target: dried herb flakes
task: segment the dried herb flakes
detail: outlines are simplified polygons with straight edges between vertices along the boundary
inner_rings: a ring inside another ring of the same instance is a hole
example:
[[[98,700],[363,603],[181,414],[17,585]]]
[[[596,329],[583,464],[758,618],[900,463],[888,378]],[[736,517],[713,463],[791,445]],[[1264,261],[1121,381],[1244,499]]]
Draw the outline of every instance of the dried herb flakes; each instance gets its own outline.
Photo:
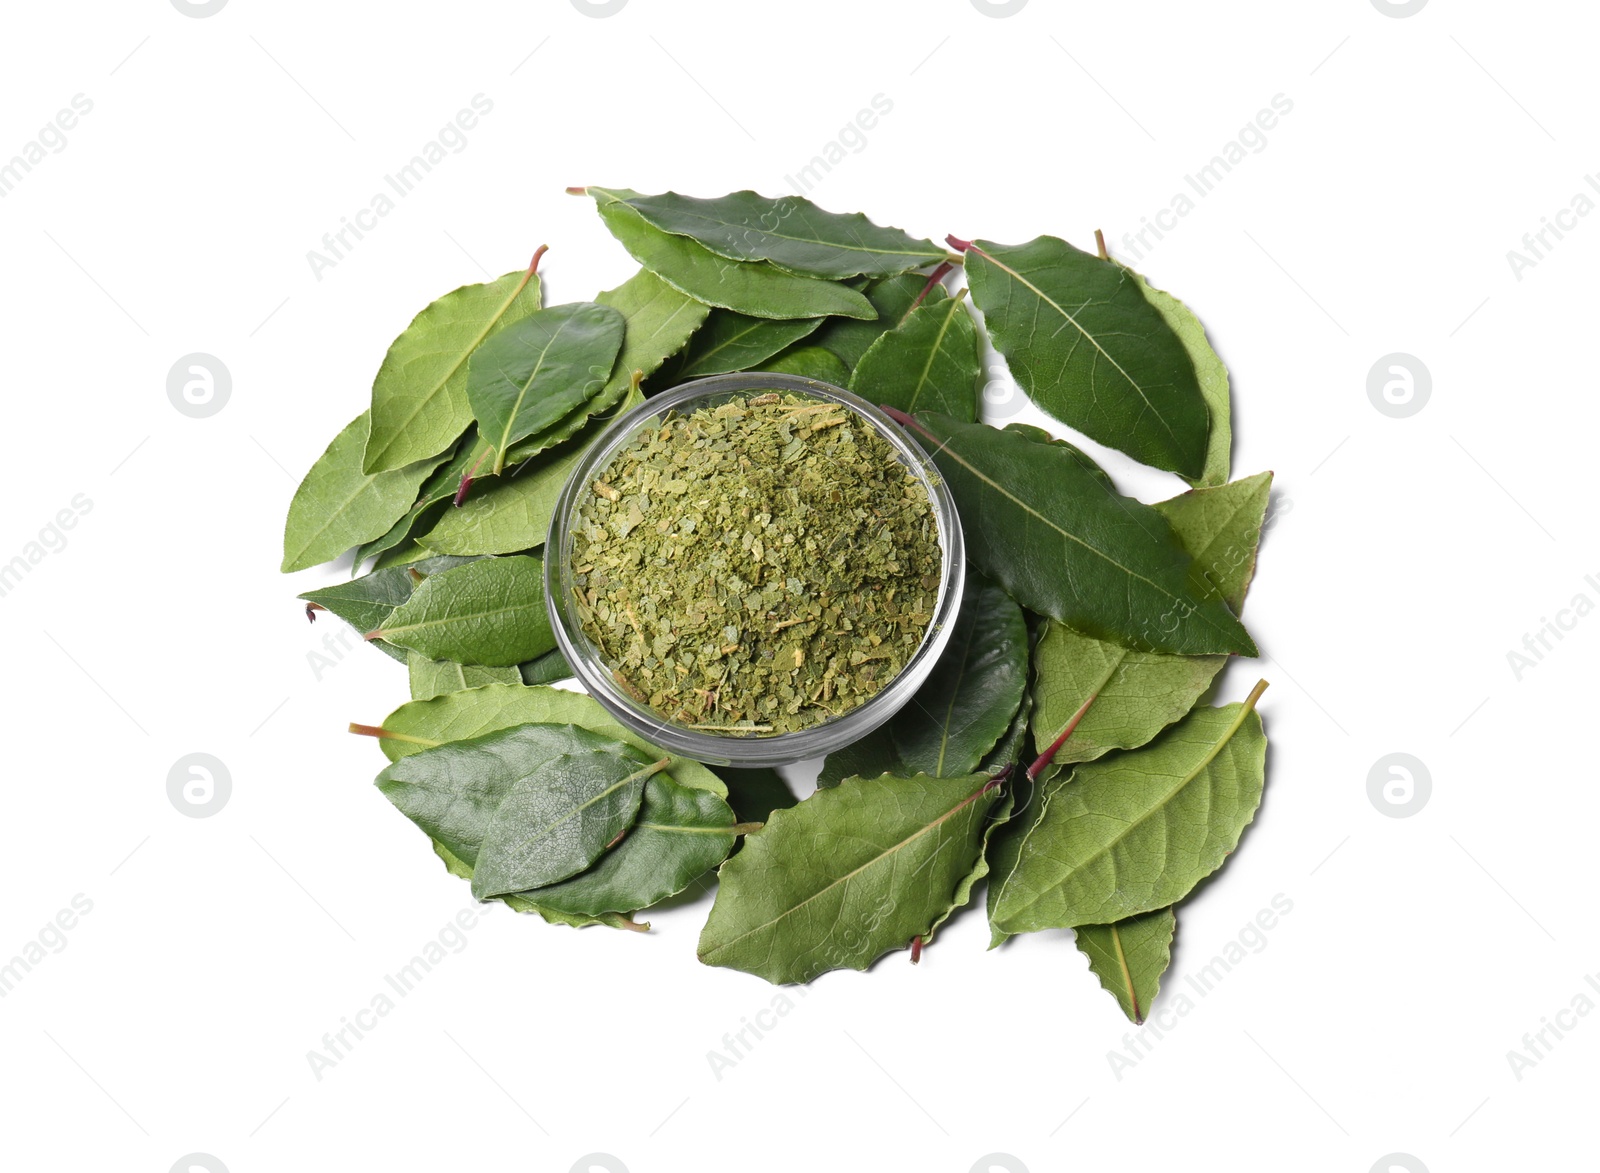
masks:
[[[767,393],[665,417],[617,454],[582,507],[571,554],[582,624],[625,689],[669,720],[696,729],[747,735],[792,732],[844,714],[879,692],[914,655],[932,618],[942,568],[937,526],[925,487],[872,425],[836,403],[797,394]]]

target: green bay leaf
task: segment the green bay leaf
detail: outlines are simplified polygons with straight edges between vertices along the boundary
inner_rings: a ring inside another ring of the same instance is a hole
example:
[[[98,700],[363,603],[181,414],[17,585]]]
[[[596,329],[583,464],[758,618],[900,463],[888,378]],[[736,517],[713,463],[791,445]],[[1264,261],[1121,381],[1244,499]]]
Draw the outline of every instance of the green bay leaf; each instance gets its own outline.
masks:
[[[766,261],[791,273],[839,280],[859,275],[886,276],[945,261],[947,250],[929,240],[920,240],[897,228],[878,226],[861,213],[843,214],[826,212],[807,199],[791,195],[771,199],[747,190],[707,200],[670,192],[656,195],[616,192],[643,220],[659,231],[690,238],[715,255],[737,261]]]
[[[1003,934],[1108,923],[1173,905],[1222,864],[1253,817],[1261,799],[1266,741],[1255,705],[1264,681],[1245,703],[1198,709],[1145,746],[1080,765],[1050,780],[1037,818],[1016,846],[1016,861],[990,911],[991,925]]]
[[[492,683],[520,683],[521,677],[517,667],[501,667],[493,668],[463,664],[446,660],[431,660],[417,652],[411,651],[406,654],[410,691],[413,700],[425,700],[443,694],[473,688]]]
[[[595,302],[581,302],[541,311],[499,332],[476,351],[469,364],[467,393],[482,438],[496,453],[493,471],[499,475],[514,444],[558,424],[600,394],[609,381],[623,340],[626,320],[617,309]]]
[[[626,729],[588,694],[543,686],[492,684],[400,706],[385,719],[380,747],[391,762],[438,744],[475,737],[489,732],[526,723],[571,724],[626,742],[652,758],[671,757],[670,771],[677,782],[727,798],[728,789],[718,775],[694,760],[670,754]]]
[[[391,567],[340,583],[304,592],[298,598],[316,604],[352,626],[363,635],[383,625],[395,608],[406,602],[414,591],[416,580],[406,567]],[[426,575],[464,564],[469,559],[454,557],[436,557],[415,562],[413,567],[419,574]],[[408,657],[406,651],[381,640],[372,640],[374,646],[402,662]]]
[[[829,317],[811,338],[812,342],[834,352],[849,369],[853,369],[874,341],[901,322],[927,284],[927,278],[918,274],[905,274],[869,282],[862,291],[877,312],[877,319],[866,320],[838,317]],[[929,305],[945,300],[949,293],[942,284],[935,283],[928,291],[922,304]]]
[[[755,318],[725,310],[713,310],[693,338],[682,364],[676,372],[676,380],[681,382],[712,375],[759,368],[761,363],[815,331],[824,319],[818,318],[774,319]]]
[[[433,658],[491,667],[512,666],[546,653],[556,645],[544,603],[542,562],[536,557],[516,556],[478,560],[425,578],[408,601],[393,612],[374,636]]]
[[[719,869],[720,889],[697,948],[702,962],[743,970],[775,983],[805,982],[831,969],[864,969],[885,952],[907,946],[913,937],[924,935],[948,913],[957,892],[978,863],[987,813],[999,794],[984,775],[961,778],[853,778],[832,789],[821,790],[791,809],[775,811],[763,829],[746,837],[743,848]]]
[[[983,313],[987,331],[1020,384],[1039,407],[1093,439],[1155,467],[1199,478],[1206,466],[1210,418],[1193,363],[1183,343],[1128,270],[1053,237],[1043,236],[1017,247],[977,240],[966,252],[966,273],[976,307]]]
[[[1035,441],[1020,433],[959,421],[934,412],[915,417],[933,440],[935,460],[958,504],[970,559],[1023,606],[1093,636],[1144,650],[1191,654],[1222,653],[1258,654],[1248,633],[1220,599],[1199,597],[1189,584],[1190,558],[1163,516],[1147,505],[1119,495],[1062,446]]]
[[[897,326],[878,337],[861,357],[851,375],[849,389],[875,404],[892,406],[908,413],[931,409],[970,423],[979,419],[982,373],[978,327],[959,296],[916,308]]]
[[[1075,929],[1077,949],[1088,959],[1091,969],[1106,990],[1114,996],[1129,1019],[1136,1024],[1143,1023],[1159,990],[1160,980],[1170,963],[1170,950],[1176,927],[1175,911],[1168,907],[1105,925],[1083,925]]]
[[[1226,662],[1226,656],[1180,656],[1138,651],[1077,633],[1059,623],[1050,622],[1035,651],[1036,747],[1042,753],[1089,697],[1097,698],[1054,760],[1064,764],[1095,759],[1110,750],[1137,747],[1183,715],[1199,700]],[[1197,595],[1222,598],[1236,614],[1240,609],[1252,572],[1273,475],[1266,472],[1222,487],[1194,490],[1153,507],[1169,521],[1192,560],[1191,584]]]
[[[817,380],[841,387],[848,381],[849,371],[833,352],[818,346],[804,346],[790,349],[763,364],[763,370],[774,373],[786,374]]]
[[[1209,412],[1210,429],[1204,465],[1198,477],[1189,478],[1197,487],[1210,487],[1224,485],[1230,477],[1232,439],[1229,379],[1227,368],[1210,343],[1202,323],[1186,304],[1169,293],[1151,286],[1143,276],[1130,270],[1130,274],[1147,300],[1155,307],[1184,346],[1194,366],[1200,391]]]
[[[506,274],[490,283],[464,286],[427,305],[390,347],[373,384],[371,433],[365,440],[364,469],[371,472],[395,469],[446,451],[473,421],[467,394],[468,359],[477,347],[501,329],[539,311],[541,300],[540,280],[531,270]]]
[[[830,315],[872,319],[876,312],[864,295],[840,283],[792,274],[762,262],[739,262],[714,255],[690,238],[663,233],[648,224],[637,211],[604,189],[590,187],[588,192],[595,197],[600,215],[610,231],[640,264],[680,291],[709,305],[761,318],[807,318]]]
[[[362,470],[362,452],[367,441],[369,418],[365,411],[344,427],[304,477],[292,500],[286,520],[281,570],[289,574],[339,557],[348,550],[383,535],[410,508],[422,483],[444,457],[438,453],[391,470],[369,474]]]

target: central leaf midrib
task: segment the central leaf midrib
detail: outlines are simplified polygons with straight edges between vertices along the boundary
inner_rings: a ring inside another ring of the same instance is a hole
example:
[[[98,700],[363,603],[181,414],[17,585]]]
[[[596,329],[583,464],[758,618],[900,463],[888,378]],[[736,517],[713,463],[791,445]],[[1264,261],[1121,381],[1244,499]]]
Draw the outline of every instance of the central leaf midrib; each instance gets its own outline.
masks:
[[[747,937],[770,928],[842,884],[846,884],[856,876],[893,855],[915,840],[937,828],[982,796],[989,787],[986,783],[973,794],[963,799],[948,811],[889,848],[880,852],[851,871],[836,879],[770,919],[708,950],[708,956],[730,948]]]

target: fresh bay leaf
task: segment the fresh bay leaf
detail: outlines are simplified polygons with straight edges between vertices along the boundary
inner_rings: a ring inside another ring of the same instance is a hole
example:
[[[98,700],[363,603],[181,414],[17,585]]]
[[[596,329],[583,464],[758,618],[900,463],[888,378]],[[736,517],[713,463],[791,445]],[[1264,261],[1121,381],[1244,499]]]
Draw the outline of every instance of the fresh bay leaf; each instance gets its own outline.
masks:
[[[523,320],[541,308],[540,280],[531,270],[509,273],[489,283],[461,287],[426,306],[389,348],[373,384],[370,435],[365,438],[364,470],[374,472],[397,469],[448,450],[473,420],[467,393],[468,360],[479,345],[506,326]]]
[[[636,210],[605,189],[590,187],[600,214],[608,229],[641,265],[681,292],[707,304],[755,317],[788,319],[836,315],[867,319],[876,316],[870,302],[859,292],[836,282],[792,274],[762,262],[738,262],[717,256],[689,238],[660,232],[647,223]]]
[[[454,554],[500,554],[539,548],[545,542],[556,503],[571,471],[586,452],[587,444],[581,440],[537,457],[474,489],[462,504],[443,513],[421,540],[432,551]]]
[[[546,309],[500,331],[475,352],[469,364],[467,394],[483,440],[495,449],[494,473],[500,474],[512,445],[555,425],[598,395],[609,381],[623,340],[626,320],[617,309],[594,302],[583,302]]]
[[[433,471],[421,486],[416,501],[384,534],[360,546],[355,553],[354,565],[358,568],[364,564],[402,546],[409,540],[431,528],[442,505],[454,497],[463,477],[478,465],[480,455],[486,450],[479,443],[475,428],[469,428],[445,462]]]
[[[1062,764],[1092,760],[1113,749],[1139,747],[1193,708],[1226,662],[1226,656],[1179,656],[1137,651],[1080,634],[1051,621],[1034,653],[1035,745],[1042,752],[1090,696],[1098,698],[1054,759]],[[1169,521],[1192,560],[1191,584],[1197,595],[1222,598],[1238,613],[1251,576],[1273,475],[1265,473],[1216,488],[1196,489],[1153,507]]]
[[[473,893],[478,898],[522,892],[565,880],[587,869],[634,827],[646,779],[665,764],[641,765],[612,749],[597,749],[542,759],[512,785],[489,821],[474,864]],[[615,747],[628,751],[620,742]]]
[[[878,337],[863,355],[851,375],[849,389],[876,404],[892,406],[909,413],[925,410],[937,411],[968,423],[979,419],[982,376],[981,355],[977,327],[961,296],[917,307],[900,324]]]
[[[763,364],[765,371],[813,379],[841,387],[848,381],[849,371],[835,354],[821,347],[809,346],[790,349]]]
[[[991,338],[1030,397],[1041,409],[1100,442],[1147,464],[1198,479],[1206,466],[1210,419],[1192,359],[1172,328],[1126,269],[1053,237],[1043,236],[1017,247],[977,240],[966,252],[966,277]]]
[[[424,700],[443,694],[473,688],[492,683],[520,683],[521,678],[516,667],[491,668],[464,664],[446,660],[431,660],[416,651],[407,653],[407,661],[410,691],[413,700]]]
[[[537,557],[517,556],[478,560],[428,577],[373,635],[430,657],[492,667],[515,665],[543,654],[555,646],[544,601],[542,562]]]
[[[760,369],[760,364],[816,330],[823,318],[776,319],[755,318],[725,310],[713,310],[700,330],[696,332],[676,374],[678,382],[729,372]]]
[[[361,462],[370,422],[365,411],[344,427],[314,464],[298,487],[287,514],[281,570],[287,574],[337,558],[348,550],[383,535],[410,508],[422,483],[443,457],[437,455],[373,475],[362,471]]]
[[[1095,637],[1146,650],[1188,654],[1217,653],[1258,654],[1247,632],[1220,599],[1200,599],[1188,583],[1191,560],[1164,517],[1147,505],[1119,495],[1058,445],[1036,442],[1019,433],[958,421],[935,412],[915,417],[935,445],[934,458],[956,500],[962,519],[969,558],[1022,605]]]
[[[1198,488],[1224,485],[1230,477],[1232,439],[1229,382],[1227,368],[1210,344],[1203,325],[1195,314],[1180,299],[1150,285],[1143,276],[1128,270],[1142,293],[1160,314],[1182,343],[1194,366],[1199,387],[1209,413],[1210,429],[1204,466],[1199,476],[1190,479]]]
[[[691,238],[713,254],[736,261],[765,261],[792,273],[834,279],[864,275],[885,277],[946,260],[947,250],[929,240],[919,240],[897,228],[877,226],[861,214],[828,213],[802,197],[789,195],[774,199],[746,190],[707,200],[670,192],[652,196],[626,192],[625,201],[646,222],[661,232]]]
[[[984,855],[988,867],[987,912],[991,933],[990,949],[996,948],[1014,934],[1000,928],[996,922],[996,911],[1004,900],[1019,863],[1022,847],[1041,820],[1050,784],[1059,772],[1059,767],[1049,766],[1037,779],[1029,777],[1025,770],[1014,770],[1004,785],[1012,801],[1004,821],[991,832],[985,842]]]
[[[1173,905],[1222,864],[1253,817],[1261,799],[1266,741],[1255,705],[1265,681],[1241,704],[1198,709],[1144,747],[1079,765],[1049,782],[1038,819],[1017,846],[1017,861],[991,911],[991,924],[1004,934],[1108,923]]]
[[[936,918],[922,938],[922,946],[931,945],[940,928],[950,917],[969,903],[974,887],[989,874],[988,846],[992,837],[1009,819],[1013,806],[1013,798],[1010,789],[1002,785],[984,823],[978,853],[969,870],[960,880],[947,906]]]
[[[377,778],[378,789],[419,827],[474,870],[473,893],[479,900],[556,882],[584,870],[630,827],[639,810],[645,779],[662,768],[632,746],[573,725],[527,724],[428,749],[391,764]]]
[[[979,764],[978,771],[992,775],[1008,767],[1020,769],[1029,764],[1021,760],[1026,751],[1033,707],[1032,692],[1025,687],[1022,699],[1010,726],[1000,740]]]
[[[985,776],[959,778],[853,778],[832,789],[821,790],[791,809],[774,812],[762,830],[747,836],[742,849],[721,866],[719,891],[697,948],[702,962],[744,970],[776,983],[805,982],[830,969],[865,969],[878,957],[926,933],[948,911],[956,891],[978,861],[987,812],[999,794]]]
[[[670,772],[677,782],[727,798],[729,791],[721,779],[704,765],[687,758],[672,755],[637,736],[620,724],[593,698],[583,693],[548,687],[494,684],[402,705],[385,719],[379,747],[392,762],[439,744],[476,737],[489,732],[528,723],[570,724],[628,743],[652,759],[671,756]]]
[[[417,582],[404,566],[375,571],[355,579],[302,593],[298,598],[316,604],[352,626],[363,635],[383,625],[395,608],[407,602]],[[427,575],[465,564],[469,559],[455,557],[426,558],[413,565],[420,574]],[[372,640],[372,645],[404,663],[407,657],[406,651],[382,640]]]
[[[948,645],[923,686],[889,724],[900,765],[907,774],[924,773],[934,777],[965,776],[974,772],[1011,726],[1027,685],[1030,646],[1022,611],[1001,588],[974,571],[968,577],[963,600]]]
[[[604,412],[622,403],[632,386],[632,375],[636,370],[646,377],[659,369],[668,358],[681,352],[711,313],[710,306],[689,296],[668,284],[645,267],[616,289],[598,294],[596,301],[613,307],[623,314],[626,322],[623,346],[611,379],[595,401],[595,411]]]
[[[538,915],[548,923],[580,928],[600,924],[615,928],[637,931],[647,929],[648,925],[637,924],[623,914],[610,913],[597,916],[574,915],[541,908],[521,894],[509,894],[495,898],[517,913]],[[443,861],[450,875],[470,881],[473,877],[473,868],[452,854],[435,839],[432,845],[435,853]]]
[[[735,843],[734,812],[723,799],[708,791],[681,785],[661,773],[647,779],[637,819],[619,844],[603,854],[595,865],[567,880],[519,894],[542,910],[580,917],[601,917],[610,913],[634,913],[680,892],[723,861]]]
[[[1170,950],[1176,927],[1173,909],[1168,907],[1105,925],[1083,925],[1075,930],[1077,947],[1088,959],[1091,971],[1098,977],[1103,987],[1114,996],[1129,1019],[1136,1024],[1142,1024],[1159,990],[1161,977],[1170,964]]]
[[[927,278],[918,274],[906,274],[872,281],[862,290],[879,315],[873,320],[831,317],[811,337],[812,342],[834,352],[847,367],[853,369],[874,341],[901,322],[927,284]],[[921,304],[935,304],[946,299],[949,293],[942,284],[934,283]]]
[[[521,684],[526,685],[544,685],[572,678],[575,674],[559,647],[532,660],[523,662],[517,666]]]
[[[1273,475],[1270,470],[1217,487],[1197,488],[1157,504],[1153,507],[1167,518],[1192,558],[1191,581],[1195,591],[1206,597],[1220,597],[1236,613],[1240,611],[1255,570],[1258,547],[1270,498]]]

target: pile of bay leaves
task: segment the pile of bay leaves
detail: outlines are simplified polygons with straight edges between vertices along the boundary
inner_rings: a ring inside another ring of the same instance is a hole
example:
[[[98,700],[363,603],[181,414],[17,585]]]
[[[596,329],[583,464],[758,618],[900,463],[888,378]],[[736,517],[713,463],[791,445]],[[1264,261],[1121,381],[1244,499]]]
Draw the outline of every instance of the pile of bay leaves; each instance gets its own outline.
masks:
[[[1231,480],[1228,374],[1190,310],[1116,261],[1045,235],[1020,246],[948,237],[948,247],[799,199],[742,192],[711,200],[588,187],[604,224],[642,268],[592,301],[544,307],[537,267],[452,291],[425,307],[387,350],[367,409],[338,434],[300,486],[289,509],[282,569],[294,572],[353,553],[357,578],[304,593],[309,617],[331,611],[408,669],[411,697],[370,733],[390,760],[377,784],[475,894],[558,923],[644,929],[634,914],[715,875],[720,885],[699,945],[700,959],[786,984],[839,968],[864,969],[890,949],[921,950],[985,877],[992,938],[1071,927],[1091,969],[1134,1021],[1142,1020],[1170,958],[1175,906],[1232,851],[1261,801],[1266,743],[1254,701],[1213,706],[1213,683],[1230,655],[1257,654],[1238,617],[1254,568],[1272,474]],[[571,675],[546,619],[541,553],[553,507],[571,468],[609,419],[660,388],[735,370],[783,372],[824,379],[888,407],[931,454],[960,507],[972,571],[950,647],[916,698],[887,725],[825,761],[816,793],[798,803],[775,772],[711,768],[644,743],[584,693],[549,686]],[[1033,426],[982,423],[985,333],[1033,404],[1083,435],[1188,482],[1188,490],[1151,506],[1124,495],[1084,451]]]

